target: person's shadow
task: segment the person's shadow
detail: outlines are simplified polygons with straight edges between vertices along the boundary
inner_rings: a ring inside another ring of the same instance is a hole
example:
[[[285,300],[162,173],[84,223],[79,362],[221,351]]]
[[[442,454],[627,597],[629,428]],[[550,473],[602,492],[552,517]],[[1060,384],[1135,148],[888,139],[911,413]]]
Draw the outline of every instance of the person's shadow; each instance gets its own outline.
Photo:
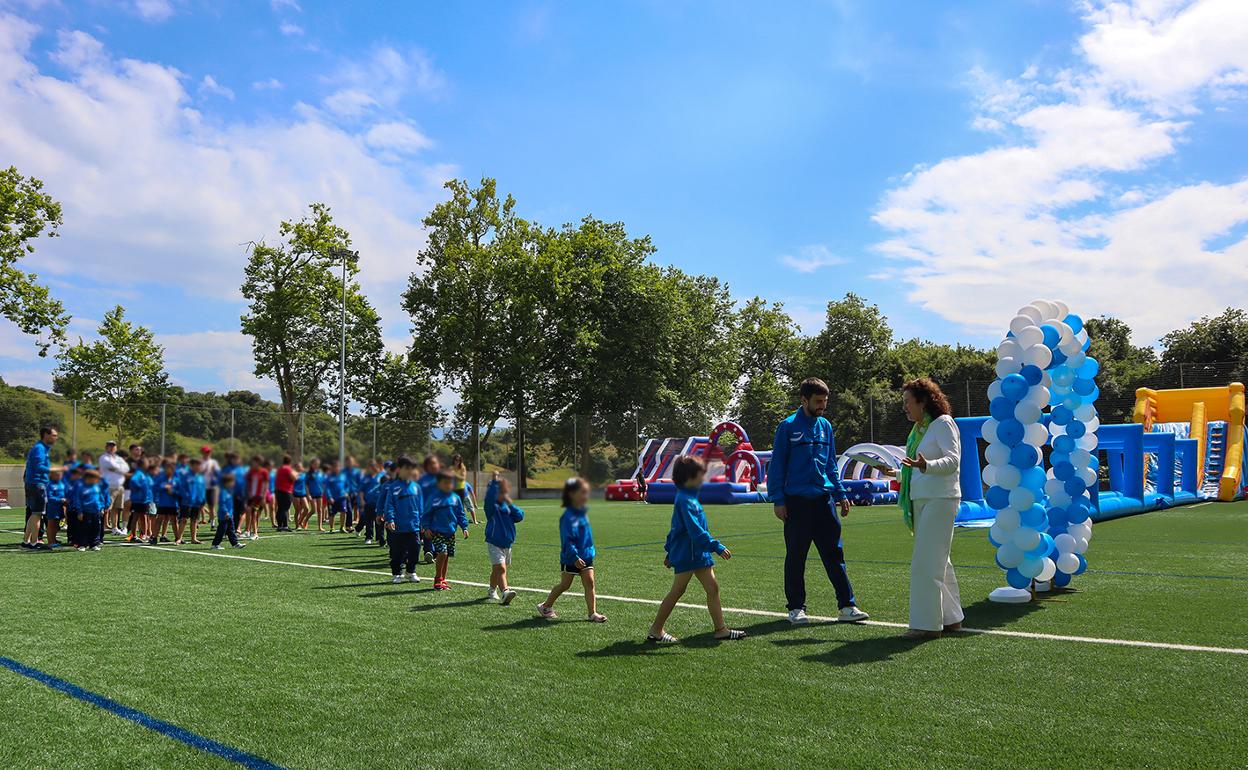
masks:
[[[786,621],[775,620],[741,627],[747,634],[747,639],[733,642],[722,639],[716,639],[710,631],[683,637],[676,643],[656,643],[644,639],[636,640],[620,640],[600,649],[577,652],[576,657],[587,658],[633,657],[679,653],[683,649],[711,648],[724,644],[749,644],[751,638],[764,636],[783,631],[792,626]]]
[[[459,608],[464,607],[480,605],[487,601],[484,597],[448,602],[437,602],[413,606],[410,611],[415,612],[424,612],[443,609]]]

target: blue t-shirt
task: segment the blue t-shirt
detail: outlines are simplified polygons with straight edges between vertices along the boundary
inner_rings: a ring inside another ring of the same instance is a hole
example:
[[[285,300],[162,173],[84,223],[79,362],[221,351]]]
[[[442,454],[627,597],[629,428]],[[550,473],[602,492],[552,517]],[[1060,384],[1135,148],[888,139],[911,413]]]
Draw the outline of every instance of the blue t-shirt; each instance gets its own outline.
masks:
[[[670,529],[665,544],[665,551],[674,570],[678,573],[713,566],[713,555],[722,553],[725,547],[709,533],[706,517],[696,491],[679,487],[675,501]]]
[[[33,486],[47,486],[49,479],[49,474],[51,465],[48,445],[40,440],[28,451],[24,474],[24,483]]]
[[[579,558],[588,561],[594,559],[595,551],[591,527],[587,515],[587,509],[567,508],[560,518],[561,564],[574,565]]]
[[[295,475],[292,491],[293,496],[298,497],[306,497],[308,492],[307,487],[307,473],[300,472]]]

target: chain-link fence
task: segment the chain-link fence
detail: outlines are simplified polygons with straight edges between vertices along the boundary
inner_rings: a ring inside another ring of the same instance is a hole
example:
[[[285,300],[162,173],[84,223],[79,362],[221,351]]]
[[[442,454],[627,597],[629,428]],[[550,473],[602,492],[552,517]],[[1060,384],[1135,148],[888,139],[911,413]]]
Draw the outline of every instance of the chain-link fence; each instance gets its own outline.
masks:
[[[593,418],[569,412],[553,420],[528,419],[521,427],[501,420],[474,433],[462,425],[432,426],[416,422],[364,415],[348,415],[342,451],[359,462],[407,454],[419,459],[432,454],[448,465],[457,454],[469,481],[482,488],[495,470],[517,482],[523,471],[525,488],[555,490],[573,473],[586,474],[594,484],[631,476],[647,440],[709,435],[717,420],[714,416],[686,414],[679,410],[643,409],[632,412]],[[0,388],[0,462],[20,463],[42,424],[56,425],[63,435],[53,450],[53,461],[62,462],[71,449],[96,458],[108,440],[119,440],[124,451],[134,442],[153,455],[198,454],[202,446],[211,446],[219,459],[229,452],[278,459],[285,454],[306,462],[315,457],[337,460],[341,448],[337,415],[325,412],[285,413],[259,398],[229,407],[176,403],[103,404],[84,400],[76,401],[28,388],[4,386]],[[1106,425],[1131,421],[1137,387],[1164,389],[1221,386],[1248,376],[1241,366],[1230,363],[1169,366],[1132,380],[1104,370],[1098,380],[1101,393],[1097,406]],[[829,410],[840,449],[862,442],[903,445],[911,427],[901,410],[900,394],[881,386],[861,395],[834,394]],[[988,381],[941,382],[956,417],[988,414]],[[755,449],[769,449],[779,414],[740,416]]]

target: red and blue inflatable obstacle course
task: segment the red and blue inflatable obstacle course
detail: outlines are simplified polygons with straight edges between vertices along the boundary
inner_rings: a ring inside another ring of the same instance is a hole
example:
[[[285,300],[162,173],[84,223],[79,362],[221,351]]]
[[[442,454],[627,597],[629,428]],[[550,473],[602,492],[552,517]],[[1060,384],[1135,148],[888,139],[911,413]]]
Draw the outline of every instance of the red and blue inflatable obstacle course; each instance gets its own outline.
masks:
[[[718,424],[707,437],[692,437],[682,440],[665,438],[654,451],[655,459],[647,477],[646,502],[667,505],[675,500],[676,488],[671,478],[672,461],[679,455],[684,454],[700,457],[708,466],[707,482],[702,487],[699,498],[704,504],[734,504],[766,502],[766,471],[772,455],[770,451],[755,451],[745,430],[735,422],[728,421]],[[627,491],[621,480],[607,488],[608,499],[614,499],[612,487],[617,487],[616,495]]]

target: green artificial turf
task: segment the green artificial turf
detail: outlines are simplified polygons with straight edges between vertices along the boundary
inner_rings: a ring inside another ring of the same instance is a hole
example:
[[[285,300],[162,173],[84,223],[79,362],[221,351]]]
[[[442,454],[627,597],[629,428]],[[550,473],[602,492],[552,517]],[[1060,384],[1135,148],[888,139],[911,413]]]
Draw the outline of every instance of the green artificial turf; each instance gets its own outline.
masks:
[[[586,624],[580,596],[561,598],[556,623],[535,618],[536,593],[523,592],[511,608],[483,602],[483,589],[463,585],[435,593],[425,566],[421,585],[389,583],[385,552],[348,536],[305,534],[264,538],[231,555],[367,571],[351,573],[188,554],[207,545],[168,550],[107,546],[100,553],[31,553],[16,548],[20,534],[0,534],[0,582],[4,587],[0,654],[187,729],[287,767],[940,767],[1240,767],[1248,754],[1248,731],[1241,716],[1248,685],[1248,656],[971,633],[914,645],[892,627],[818,624],[796,630],[778,618],[729,613],[729,622],[751,633],[745,642],[715,643],[705,610],[678,608],[668,626],[684,643],[660,648],[642,643],[654,605],[603,599],[606,625]],[[1003,582],[983,530],[958,530],[953,548],[969,627],[1235,648],[1248,647],[1248,503],[1199,505],[1096,525],[1088,569],[1067,592],[1023,607],[990,605],[984,597]],[[0,767],[218,767],[226,763],[5,670],[0,670]],[[658,600],[671,582],[660,561],[670,511],[664,506],[600,502],[592,506],[600,594]],[[718,567],[725,606],[783,612],[781,528],[766,506],[710,507],[711,528],[736,554]],[[895,508],[856,508],[844,526],[847,558],[860,604],[878,620],[906,623],[910,539]],[[553,501],[528,501],[511,572],[513,586],[547,589],[558,576],[557,509]],[[451,564],[451,579],[485,582],[488,569],[478,527]],[[808,569],[811,614],[834,614],[835,597],[813,554]],[[19,516],[6,511],[0,525],[15,530]],[[684,601],[703,600],[695,583]]]

